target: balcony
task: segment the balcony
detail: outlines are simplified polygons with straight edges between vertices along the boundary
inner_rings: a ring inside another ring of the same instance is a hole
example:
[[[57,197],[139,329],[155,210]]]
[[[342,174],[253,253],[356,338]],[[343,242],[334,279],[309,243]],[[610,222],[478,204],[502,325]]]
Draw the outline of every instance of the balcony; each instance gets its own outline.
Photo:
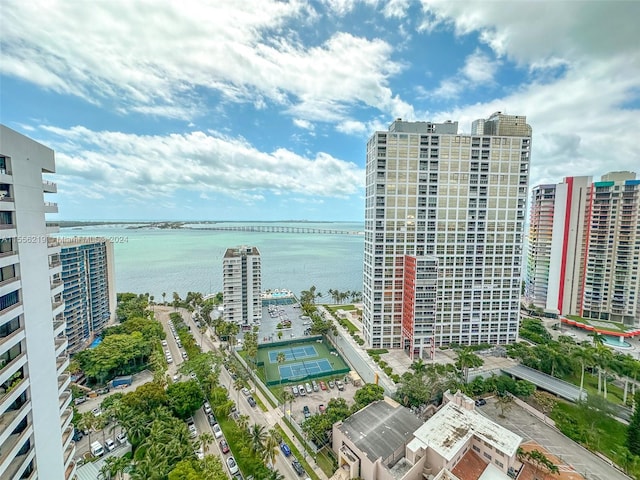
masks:
[[[56,337],[63,333],[64,333],[66,325],[66,321],[63,319],[54,319],[53,325],[54,335]]]
[[[0,471],[4,472],[3,478],[13,479],[18,477],[20,475],[27,469],[29,464],[35,456],[35,448],[31,448],[25,453],[14,457],[5,470],[3,469],[4,463],[0,464]],[[24,444],[21,437],[14,446],[15,453],[17,453]],[[37,477],[35,469],[34,471],[28,478],[29,480]],[[30,427],[25,431],[32,432],[32,427]],[[4,454],[0,458],[4,460]],[[24,438],[28,438],[31,433]]]
[[[70,405],[71,401],[71,392],[69,391],[64,391],[60,396],[59,403],[60,407],[60,411],[65,409]]]
[[[68,341],[66,337],[62,337],[64,338],[56,338],[54,342],[55,346],[55,353],[56,357],[60,356],[68,346]]]
[[[7,411],[0,416],[0,432],[2,432],[0,435],[0,445],[4,444],[4,437],[9,435],[18,425],[22,420],[27,413],[31,408],[31,404],[28,400],[19,408],[15,410]]]
[[[71,381],[70,375],[66,373],[61,375],[58,378],[58,389],[59,393],[61,393],[70,385]]]
[[[68,480],[74,476],[76,471],[76,466],[75,462],[71,462],[65,471],[65,480]]]
[[[59,227],[60,227],[59,223],[53,222],[47,222],[46,225],[46,233],[49,234],[59,233]]]
[[[25,352],[19,354],[5,365],[3,367],[0,371],[0,385],[2,385],[9,380],[10,377],[16,373],[19,369],[25,365],[27,361],[27,357]],[[1,391],[0,395],[2,395]]]
[[[47,213],[58,213],[58,207],[57,203],[53,202],[44,202],[44,212]]]
[[[55,182],[44,180],[43,183],[43,189],[44,193],[57,193],[57,185]]]
[[[70,359],[68,355],[63,355],[65,356],[59,356],[56,361],[56,371],[58,375],[61,375],[68,367],[70,363]]]
[[[63,449],[67,449],[66,448],[69,444],[71,442],[74,430],[74,426],[67,426],[63,432],[62,437],[62,441]]]
[[[15,345],[20,341],[25,338],[24,327],[19,327],[7,336],[0,338],[0,352],[4,352],[8,350]]]
[[[25,392],[29,385],[28,379],[22,379],[16,384],[7,392],[0,392],[0,411],[5,412],[8,408],[11,405]],[[4,452],[4,446],[3,448],[0,452]],[[1,467],[0,471],[2,471]]]

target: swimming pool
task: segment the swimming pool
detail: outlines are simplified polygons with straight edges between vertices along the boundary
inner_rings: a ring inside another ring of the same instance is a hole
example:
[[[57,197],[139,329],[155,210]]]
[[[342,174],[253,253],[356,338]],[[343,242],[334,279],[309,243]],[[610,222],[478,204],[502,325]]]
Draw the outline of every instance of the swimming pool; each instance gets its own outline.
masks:
[[[603,335],[602,341],[605,345],[610,346],[616,348],[624,349],[628,349],[632,348],[631,344],[623,339],[625,338],[621,336],[615,336]]]

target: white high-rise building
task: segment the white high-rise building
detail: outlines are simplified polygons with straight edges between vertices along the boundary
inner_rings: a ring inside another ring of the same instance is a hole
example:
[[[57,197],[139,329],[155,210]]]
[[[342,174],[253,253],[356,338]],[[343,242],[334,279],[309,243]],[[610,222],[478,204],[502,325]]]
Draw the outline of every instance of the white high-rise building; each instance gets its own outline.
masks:
[[[55,172],[54,151],[4,126],[0,126],[0,302],[0,479],[70,479],[75,471],[71,400],[70,375],[66,372],[69,362],[66,350],[63,292],[61,277],[60,245],[48,235],[57,231],[57,226],[46,224],[46,213],[57,213],[57,204],[45,201],[45,193],[56,193],[56,185],[43,179],[42,174]]]
[[[575,316],[574,321],[580,322],[580,318],[621,323],[627,327],[638,328],[640,324],[640,183],[634,172],[611,172],[602,176],[601,182],[593,182],[590,176],[567,177],[559,185],[542,185],[534,188],[532,198],[526,292],[526,301],[548,313],[565,316]]]
[[[516,341],[518,332],[523,234],[526,210],[531,141],[531,129],[524,116],[504,115],[498,111],[489,118],[474,122],[471,134],[459,134],[457,122],[436,123],[395,121],[387,131],[376,132],[368,141],[367,152],[363,304],[363,331],[366,342],[371,348],[403,348],[412,357],[429,357],[436,346],[454,343],[466,345],[483,343],[500,344]]]
[[[260,253],[256,247],[241,246],[227,249],[223,259],[223,320],[236,323],[246,330],[262,319],[261,282],[261,264]]]

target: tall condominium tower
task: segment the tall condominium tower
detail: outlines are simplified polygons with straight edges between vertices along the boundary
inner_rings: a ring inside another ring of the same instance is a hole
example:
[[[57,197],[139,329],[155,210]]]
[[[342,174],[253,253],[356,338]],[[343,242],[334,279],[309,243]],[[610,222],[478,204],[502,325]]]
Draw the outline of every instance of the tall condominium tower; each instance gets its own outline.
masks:
[[[403,348],[410,357],[428,357],[436,346],[452,343],[467,344],[514,342],[517,337],[519,318],[520,274],[531,143],[531,129],[524,116],[505,115],[499,112],[488,118],[474,122],[471,135],[458,133],[457,122],[436,123],[395,121],[387,131],[376,132],[369,140],[367,146],[363,308],[363,331],[367,344],[374,348]]]
[[[61,243],[62,279],[64,283],[64,290],[66,333],[69,343],[68,352],[72,354],[87,347],[95,337],[99,336],[105,326],[111,321],[115,319],[116,299],[114,268],[113,245],[108,239],[75,237],[67,238],[63,237],[59,239]]]
[[[48,236],[58,228],[45,222],[46,213],[57,213],[57,204],[44,201],[44,193],[56,193],[56,184],[43,180],[42,173],[54,173],[54,151],[4,126],[0,125],[0,269],[1,273],[0,292],[0,479],[38,478],[69,479],[75,473],[71,399],[69,374],[65,371],[70,362],[66,350],[63,292],[59,244]]]
[[[262,318],[261,301],[261,264],[260,253],[256,247],[241,246],[227,249],[223,259],[223,317],[225,321],[235,322],[246,330]]]
[[[567,177],[559,185],[543,185],[533,189],[525,295],[527,302],[551,314],[574,315],[590,319],[620,322],[628,326],[640,327],[640,182],[632,172],[613,172],[603,176],[601,181],[593,183],[591,177]]]
[[[557,314],[563,311],[567,313],[577,314],[580,308],[584,262],[583,253],[587,236],[587,218],[586,214],[590,201],[592,178],[587,176],[580,177],[566,177],[561,184],[539,185],[532,190],[526,273],[525,302],[549,313]]]
[[[613,172],[602,176],[601,181],[593,184],[591,202],[588,208],[588,230],[587,253],[584,262],[584,276],[582,280],[583,300],[580,313],[582,317],[623,323],[628,326],[640,327],[640,181],[633,172]]]

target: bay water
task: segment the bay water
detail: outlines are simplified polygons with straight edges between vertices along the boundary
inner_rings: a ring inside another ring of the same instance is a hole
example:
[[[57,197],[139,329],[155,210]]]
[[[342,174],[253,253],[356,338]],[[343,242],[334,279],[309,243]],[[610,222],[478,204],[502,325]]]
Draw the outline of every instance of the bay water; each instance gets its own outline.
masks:
[[[184,297],[187,291],[214,293],[222,291],[222,262],[225,249],[244,245],[257,247],[261,254],[263,290],[289,288],[296,296],[314,284],[324,296],[324,300],[329,301],[328,289],[343,291],[362,291],[364,237],[361,233],[365,226],[360,223],[334,222],[302,222],[238,223],[225,222],[216,224],[195,224],[188,228],[169,229],[151,228],[134,228],[122,224],[61,228],[59,236],[106,237],[114,242],[116,288],[118,292],[148,293],[154,296],[156,302],[162,301],[162,292],[166,293],[166,300],[171,301],[174,290]],[[207,230],[203,228],[215,226],[229,227],[253,225],[310,228],[347,231],[360,234],[292,233],[278,233]]]

